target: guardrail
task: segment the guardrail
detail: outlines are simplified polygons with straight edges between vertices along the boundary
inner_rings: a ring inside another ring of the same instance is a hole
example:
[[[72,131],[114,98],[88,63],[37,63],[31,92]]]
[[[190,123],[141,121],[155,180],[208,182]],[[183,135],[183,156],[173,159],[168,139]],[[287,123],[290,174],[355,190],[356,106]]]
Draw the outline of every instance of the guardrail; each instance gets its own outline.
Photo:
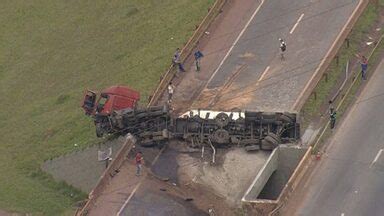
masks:
[[[347,89],[344,89],[345,86],[341,86],[339,90],[337,92],[335,96],[332,97],[335,99],[341,94],[340,100],[335,110],[336,111],[338,111],[343,104],[348,95],[352,88],[354,86],[358,79],[355,74],[353,76],[349,76],[346,80],[351,80],[351,82]],[[327,121],[324,125],[320,134],[317,138],[315,143],[313,144],[313,148],[316,152],[318,150],[318,146],[328,127],[330,123],[329,119],[327,119]],[[369,60],[375,51],[382,41],[384,36],[383,34],[379,39],[377,43],[367,58]],[[347,90],[344,93],[343,92],[342,94],[343,90]]]
[[[77,211],[75,215],[79,216],[83,216],[88,214],[90,210],[95,203],[96,200],[100,195],[105,188],[109,183],[113,177],[117,172],[115,171],[119,170],[126,158],[126,156],[131,150],[135,142],[135,138],[132,135],[128,134],[125,142],[116,155],[115,160],[114,158],[109,166],[108,166],[99,179],[94,189],[89,193],[88,200],[84,206],[81,210]]]
[[[192,36],[181,50],[181,59],[184,63],[191,54],[197,43],[204,34],[206,30],[210,25],[214,19],[220,12],[222,8],[226,1],[227,0],[216,0],[213,6],[210,8],[208,13],[197,28]],[[177,72],[176,68],[172,64],[162,77],[161,75],[160,81],[157,87],[150,98],[148,105],[148,107],[156,104],[160,99],[162,95],[166,89],[169,83],[173,78]]]

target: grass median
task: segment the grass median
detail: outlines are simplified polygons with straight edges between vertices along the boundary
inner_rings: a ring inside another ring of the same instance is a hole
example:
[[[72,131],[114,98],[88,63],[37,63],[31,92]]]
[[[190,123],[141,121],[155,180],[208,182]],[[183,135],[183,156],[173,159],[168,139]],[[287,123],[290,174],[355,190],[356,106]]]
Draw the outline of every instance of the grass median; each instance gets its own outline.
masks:
[[[333,60],[326,72],[327,78],[323,77],[314,90],[316,93],[316,98],[312,96],[305,104],[302,111],[304,118],[303,124],[305,129],[313,119],[321,117],[322,113],[321,106],[327,103],[335,87],[340,81],[340,77],[344,72],[347,61],[356,62],[357,60],[356,54],[359,53],[367,56],[372,50],[374,46],[370,47],[366,47],[365,43],[368,38],[369,34],[377,30],[373,28],[382,16],[384,9],[384,0],[381,0],[376,3],[369,3],[367,7],[353,28],[348,37],[349,41],[349,48],[345,42],[337,54],[338,58]],[[359,76],[360,66],[354,67],[351,64],[352,69],[351,73],[355,74],[357,80],[352,89],[346,97],[345,101],[338,111],[338,120],[340,118],[350,104],[360,86],[360,74]],[[381,41],[369,61],[371,65],[375,65],[380,58],[377,57],[382,50],[383,42]],[[330,130],[327,128],[319,143],[314,150],[315,153],[319,149],[330,134]],[[336,108],[342,96],[352,83],[351,82],[347,82],[342,92],[333,103]],[[381,34],[384,32],[381,28],[376,34]],[[328,116],[326,115],[324,120],[328,120]]]
[[[162,1],[151,0],[111,1],[45,1],[33,0],[27,1],[15,0],[2,2],[0,10],[0,86],[1,95],[0,112],[0,165],[0,208],[13,212],[30,212],[35,214],[50,215],[67,214],[74,202],[84,198],[84,194],[62,183],[56,183],[48,176],[39,171],[39,167],[43,161],[89,145],[95,141],[94,129],[91,120],[84,116],[79,106],[84,88],[99,90],[117,84],[127,85],[141,91],[143,103],[155,87],[161,75],[169,66],[174,49],[186,42],[215,0],[179,1],[168,0]]]

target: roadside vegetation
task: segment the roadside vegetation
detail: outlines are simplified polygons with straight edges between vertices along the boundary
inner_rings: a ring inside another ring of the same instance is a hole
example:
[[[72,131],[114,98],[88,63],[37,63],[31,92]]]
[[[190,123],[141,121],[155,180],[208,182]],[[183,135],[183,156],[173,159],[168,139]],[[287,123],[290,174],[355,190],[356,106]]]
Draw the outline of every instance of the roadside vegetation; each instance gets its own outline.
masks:
[[[26,212],[41,215],[71,214],[71,207],[77,201],[83,199],[86,195],[67,185],[55,182],[47,175],[41,172],[39,168],[43,161],[84,147],[96,142],[93,125],[90,119],[85,116],[79,106],[85,88],[99,90],[115,84],[127,85],[142,92],[142,103],[146,103],[149,95],[155,87],[161,74],[168,68],[174,49],[186,42],[207,12],[214,0],[167,0],[159,1],[155,0],[103,1],[99,0],[87,1],[71,1],[7,0],[2,2],[0,9],[0,122],[0,209],[12,212]]]
[[[348,37],[349,41],[349,47],[347,46],[347,42],[345,42],[337,54],[338,58],[333,60],[326,72],[327,75],[322,78],[316,87],[313,92],[316,92],[316,96],[312,95],[305,104],[302,110],[302,116],[304,117],[303,128],[305,129],[313,119],[320,118],[324,113],[323,119],[328,122],[328,114],[324,114],[327,110],[321,110],[321,107],[327,106],[329,98],[333,96],[336,87],[340,87],[336,85],[341,85],[340,78],[345,79],[341,75],[345,73],[345,67],[349,59],[350,61],[350,75],[355,77],[357,80],[337,113],[338,119],[339,119],[353,100],[361,84],[360,65],[356,56],[358,54],[369,56],[375,45],[368,46],[364,43],[369,40],[369,34],[373,33],[377,35],[382,35],[384,32],[384,28],[376,28],[377,24],[384,14],[384,0],[378,0],[377,3],[369,3],[367,7],[353,28]],[[369,60],[368,77],[374,70],[374,65],[377,65],[382,56],[383,48],[383,42],[382,40]],[[343,95],[350,86],[353,80],[351,78],[346,84],[343,90],[333,103],[335,108],[337,107]],[[330,130],[327,130],[321,141],[324,141],[330,134]],[[321,146],[316,146],[315,153]]]

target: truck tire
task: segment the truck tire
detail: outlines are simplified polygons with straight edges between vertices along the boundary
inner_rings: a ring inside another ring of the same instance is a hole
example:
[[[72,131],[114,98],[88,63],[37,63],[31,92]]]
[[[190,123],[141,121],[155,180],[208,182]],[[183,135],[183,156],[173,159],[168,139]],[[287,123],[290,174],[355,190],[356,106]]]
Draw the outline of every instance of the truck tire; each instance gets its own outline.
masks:
[[[226,113],[222,112],[216,115],[218,116],[215,117],[215,121],[218,126],[220,127],[224,127],[228,125],[229,121],[229,117]]]
[[[276,135],[278,134],[273,133],[269,133],[268,132],[267,137],[271,137],[272,138],[279,143],[281,142],[281,140],[280,136]]]
[[[244,147],[246,151],[256,151],[260,150],[260,145],[248,145]]]
[[[277,145],[275,145],[272,143],[265,140],[262,140],[261,143],[261,147],[260,145],[261,150],[265,150],[270,151],[277,147]]]
[[[228,143],[229,141],[230,135],[229,137],[229,132],[223,129],[220,129],[216,130],[213,134],[213,138],[212,136],[214,142],[221,144]]]
[[[278,139],[277,141],[274,137],[267,135],[269,136],[267,136],[263,139],[268,142],[273,144],[274,145],[278,145],[280,143]]]
[[[98,137],[102,137],[104,135],[104,131],[101,125],[101,123],[98,123],[94,126],[96,126],[96,136]]]
[[[294,114],[284,113],[282,113],[279,117],[280,120],[285,123],[293,123],[295,119],[295,118]]]

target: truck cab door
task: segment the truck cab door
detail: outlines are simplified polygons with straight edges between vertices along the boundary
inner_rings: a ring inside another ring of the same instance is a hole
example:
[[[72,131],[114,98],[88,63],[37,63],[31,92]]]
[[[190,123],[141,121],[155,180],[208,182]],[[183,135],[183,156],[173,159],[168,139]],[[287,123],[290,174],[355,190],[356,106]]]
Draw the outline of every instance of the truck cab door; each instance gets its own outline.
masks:
[[[88,90],[86,90],[84,96],[82,107],[84,110],[86,115],[90,115],[94,114],[95,108],[96,97],[96,93],[92,91]]]

